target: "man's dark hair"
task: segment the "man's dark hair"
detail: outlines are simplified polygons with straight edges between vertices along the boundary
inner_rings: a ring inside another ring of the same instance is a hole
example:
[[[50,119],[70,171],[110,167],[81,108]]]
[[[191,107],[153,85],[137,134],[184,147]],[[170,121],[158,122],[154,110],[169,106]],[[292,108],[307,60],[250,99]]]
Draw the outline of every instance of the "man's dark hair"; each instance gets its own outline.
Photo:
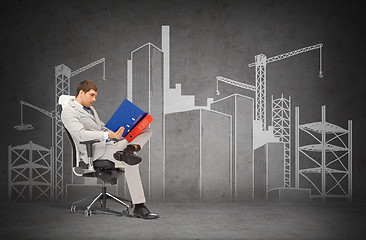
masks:
[[[86,93],[90,91],[92,89],[96,91],[97,93],[97,87],[95,83],[90,80],[85,80],[81,82],[77,85],[76,92],[76,97],[77,97],[80,91],[81,90],[82,90]]]

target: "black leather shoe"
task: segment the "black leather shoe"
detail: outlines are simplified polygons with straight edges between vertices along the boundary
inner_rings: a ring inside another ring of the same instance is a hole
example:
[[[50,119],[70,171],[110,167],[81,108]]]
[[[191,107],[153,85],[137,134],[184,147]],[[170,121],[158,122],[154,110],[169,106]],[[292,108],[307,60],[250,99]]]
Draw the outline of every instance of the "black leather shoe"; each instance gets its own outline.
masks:
[[[126,151],[126,149],[122,151],[116,151],[118,152],[114,153],[114,158],[117,160],[122,161],[128,164],[129,165],[134,165],[139,164],[142,160],[142,158],[138,156],[132,151],[127,149]]]
[[[156,219],[160,217],[156,214],[152,213],[148,210],[146,206],[143,206],[134,210],[133,215],[135,218],[150,219]]]

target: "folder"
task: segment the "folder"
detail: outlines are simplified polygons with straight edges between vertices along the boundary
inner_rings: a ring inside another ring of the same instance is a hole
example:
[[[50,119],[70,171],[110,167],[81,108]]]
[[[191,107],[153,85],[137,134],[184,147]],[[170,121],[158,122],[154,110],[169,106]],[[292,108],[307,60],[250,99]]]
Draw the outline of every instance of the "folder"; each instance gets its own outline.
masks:
[[[124,100],[113,114],[105,125],[105,127],[109,129],[115,133],[122,125],[124,127],[124,131],[122,135],[129,143],[139,134],[152,122],[153,118],[149,114],[145,112],[128,100],[124,98]],[[126,137],[129,133],[129,135],[126,139]],[[136,125],[138,127],[135,129]]]
[[[142,119],[136,124],[132,130],[128,132],[128,133],[125,137],[125,139],[129,142],[130,142],[137,136],[152,122],[153,118],[148,114],[146,114],[143,119]]]

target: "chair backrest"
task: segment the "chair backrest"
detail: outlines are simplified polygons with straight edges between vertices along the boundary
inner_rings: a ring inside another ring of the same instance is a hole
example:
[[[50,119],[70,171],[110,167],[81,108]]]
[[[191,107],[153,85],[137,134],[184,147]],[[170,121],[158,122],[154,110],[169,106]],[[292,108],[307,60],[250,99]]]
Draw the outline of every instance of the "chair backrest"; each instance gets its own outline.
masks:
[[[72,148],[72,165],[74,174],[78,176],[83,176],[81,175],[75,171],[75,168],[81,168],[85,169],[85,166],[81,167],[80,165],[80,161],[79,152],[77,148],[77,146],[72,137],[69,131],[64,127],[66,134]],[[75,97],[74,96],[66,95],[62,95],[59,97],[58,104],[58,112],[60,115],[62,111],[69,101],[75,99]]]
[[[90,164],[84,166],[80,166],[80,162],[79,151],[76,144],[69,131],[64,127],[67,136],[69,140],[70,144],[72,148],[72,170],[75,175],[82,177],[96,177],[101,179],[106,182],[110,182],[113,185],[117,183],[117,179],[124,171],[121,169],[114,169],[114,163],[106,159],[102,160],[98,160],[94,162],[93,166]],[[58,101],[58,105],[57,109],[59,114],[60,114],[69,101],[75,98],[74,96],[65,95],[61,95]],[[90,172],[78,173],[76,170],[78,168],[93,170]],[[98,169],[94,172],[95,168],[94,167]],[[99,171],[99,174],[96,173]]]
[[[67,95],[62,95],[59,97],[58,104],[60,104],[62,107],[62,109],[66,106],[70,99],[71,100],[75,99],[75,96]]]

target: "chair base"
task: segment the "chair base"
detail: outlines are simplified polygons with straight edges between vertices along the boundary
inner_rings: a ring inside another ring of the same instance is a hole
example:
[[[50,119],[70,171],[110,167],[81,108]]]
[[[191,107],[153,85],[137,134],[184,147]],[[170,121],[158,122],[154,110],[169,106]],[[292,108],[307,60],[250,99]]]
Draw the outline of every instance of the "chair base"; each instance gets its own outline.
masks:
[[[110,213],[117,214],[115,215],[129,216],[130,209],[133,207],[132,201],[127,199],[122,198],[111,194],[106,191],[106,187],[104,185],[102,188],[102,192],[97,195],[90,197],[88,197],[78,201],[72,203],[71,210],[74,213],[78,211],[78,206],[88,204],[85,209],[84,212],[84,216],[88,217],[92,215],[92,211],[97,210]],[[107,201],[108,199],[120,204],[124,206],[126,208],[125,209],[119,212],[120,211],[110,210],[107,206]],[[100,205],[100,207],[96,207],[94,206],[98,201]]]

